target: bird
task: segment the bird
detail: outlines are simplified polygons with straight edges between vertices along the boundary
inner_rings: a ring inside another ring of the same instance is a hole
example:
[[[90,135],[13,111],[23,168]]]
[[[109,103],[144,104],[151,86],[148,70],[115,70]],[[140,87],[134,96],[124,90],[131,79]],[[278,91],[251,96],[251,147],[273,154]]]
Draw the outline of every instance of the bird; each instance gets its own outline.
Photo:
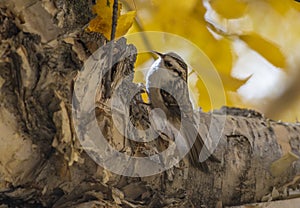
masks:
[[[151,51],[159,57],[151,66],[146,75],[146,91],[148,95],[151,109],[158,109],[162,110],[168,120],[175,128],[180,129],[180,133],[183,138],[190,149],[188,153],[188,158],[191,165],[206,173],[210,172],[206,161],[199,161],[200,152],[202,151],[201,156],[204,152],[205,158],[206,158],[213,162],[221,162],[218,158],[211,154],[197,130],[195,126],[196,124],[194,117],[194,110],[191,102],[187,85],[188,79],[188,66],[182,58],[177,54],[173,52],[165,53],[165,54],[155,51]]]

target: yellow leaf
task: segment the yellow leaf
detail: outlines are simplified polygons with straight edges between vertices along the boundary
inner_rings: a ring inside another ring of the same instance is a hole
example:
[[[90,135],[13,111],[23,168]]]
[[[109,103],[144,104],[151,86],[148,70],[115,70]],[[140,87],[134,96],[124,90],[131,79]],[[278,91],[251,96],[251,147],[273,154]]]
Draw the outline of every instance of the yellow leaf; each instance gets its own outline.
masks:
[[[157,7],[161,7],[162,9],[162,5],[163,3],[163,7],[167,8],[163,10],[167,10],[169,8],[174,8],[174,3],[175,3],[177,8],[180,8],[182,12],[188,12],[195,8],[195,5],[200,1],[196,0],[190,0],[180,1],[168,0],[164,0],[163,2],[160,0],[152,0],[152,3]]]
[[[225,104],[223,99],[219,101],[215,99],[224,97],[224,94],[227,94],[227,92],[232,92],[237,90],[238,89],[248,81],[251,77],[249,77],[245,80],[241,80],[237,79],[225,74],[219,74],[221,79],[222,79],[224,89],[223,90],[219,89],[216,90],[214,86],[212,86],[211,87],[212,83],[206,81],[206,83],[200,78],[199,77],[195,78],[195,76],[189,76],[190,81],[189,86],[193,94],[193,97],[196,102],[197,106],[198,106],[202,107],[204,111],[208,111],[212,109],[216,109],[221,107],[223,105],[232,103],[230,98],[232,98],[232,96],[226,96],[227,99]],[[192,83],[196,81],[196,85]],[[235,99],[237,98],[236,96]]]
[[[251,77],[252,76],[250,76],[245,79],[237,79],[229,75],[221,73],[219,73],[220,76],[224,85],[224,89],[227,91],[236,91],[248,81]]]
[[[290,3],[292,7],[298,10],[299,12],[300,10],[300,2],[298,2],[294,0],[289,0]]]
[[[212,103],[211,96],[208,90],[205,85],[201,79],[198,79],[197,83],[196,84],[196,90],[195,88],[191,88],[192,90],[193,96],[194,94],[194,99],[196,100],[196,104],[201,107],[204,111],[208,111],[212,109],[213,109]]]
[[[253,49],[259,53],[271,63],[275,66],[278,67],[283,68],[286,66],[286,62],[284,54],[283,54],[278,46],[258,35],[259,34],[251,33],[253,34],[245,35],[241,35],[240,38],[244,41]]]
[[[88,31],[101,33],[108,39],[110,38],[111,30],[111,24],[109,24],[107,20],[103,18],[97,16],[97,17],[91,20],[87,29],[88,29]]]
[[[250,107],[249,104],[244,102],[243,99],[239,93],[231,91],[226,91],[226,97],[227,99],[226,106],[229,106],[243,108],[253,108],[252,106]]]
[[[149,69],[149,65],[145,67],[145,65],[143,68],[143,64],[147,61],[151,60],[152,56],[152,54],[148,53],[141,53],[137,54],[137,59],[135,63],[135,67],[134,80],[132,80],[136,83],[144,83],[145,81],[145,73],[147,72],[143,71],[146,69],[144,68]]]
[[[149,103],[149,97],[147,93],[145,92],[146,93],[142,93],[141,96],[144,103]]]
[[[88,31],[101,33],[108,39],[110,39],[111,34],[112,24],[113,4],[107,4],[107,0],[98,0],[96,4],[92,7],[93,12],[97,14],[95,18],[91,20],[87,29]],[[136,13],[135,11],[132,11],[125,14],[121,15],[121,10],[122,6],[119,2],[118,11],[118,18],[116,32],[116,37],[120,37],[126,34],[130,27],[132,26]]]
[[[125,35],[132,25],[134,21],[135,15],[136,17],[136,13],[135,11],[131,11],[125,14],[120,16],[118,20],[116,32],[116,37],[120,37],[124,35]]]
[[[230,75],[231,74],[233,58],[232,55],[232,47],[231,42],[224,38],[220,40],[217,40],[212,37],[206,37],[201,45],[203,45],[201,48],[210,59],[218,71],[224,74]],[[207,45],[206,46],[206,47],[203,46]]]
[[[290,10],[291,6],[290,2],[291,0],[283,0],[285,1],[279,0],[267,0],[268,4],[274,9],[278,12],[283,15],[284,14],[288,11]],[[293,1],[295,0],[292,0]]]
[[[241,17],[245,12],[247,8],[247,4],[246,3],[239,0],[225,0],[227,1],[221,0],[212,0],[211,3],[212,8],[219,14],[226,18],[230,19],[237,18]]]

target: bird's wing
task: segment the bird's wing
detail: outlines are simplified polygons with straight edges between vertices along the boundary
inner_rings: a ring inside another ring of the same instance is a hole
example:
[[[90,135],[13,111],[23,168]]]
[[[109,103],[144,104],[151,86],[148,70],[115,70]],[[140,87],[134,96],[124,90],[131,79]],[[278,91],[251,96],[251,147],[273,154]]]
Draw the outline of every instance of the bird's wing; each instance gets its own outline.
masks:
[[[181,129],[180,131],[185,139],[190,149],[190,151],[188,155],[190,161],[193,166],[197,167],[205,172],[209,171],[207,163],[199,158],[201,152],[202,159],[208,159],[213,162],[220,162],[209,150],[205,144],[198,131],[192,119],[185,117],[181,119]],[[199,162],[202,161],[204,162]]]

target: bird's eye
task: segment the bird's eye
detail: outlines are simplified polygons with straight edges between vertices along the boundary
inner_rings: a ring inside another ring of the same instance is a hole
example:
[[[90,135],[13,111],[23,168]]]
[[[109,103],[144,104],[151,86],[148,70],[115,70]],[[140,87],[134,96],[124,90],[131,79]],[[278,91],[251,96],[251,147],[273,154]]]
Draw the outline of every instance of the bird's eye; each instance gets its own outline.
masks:
[[[173,69],[173,73],[174,71],[177,75],[178,73],[178,76],[181,76],[182,74],[183,73],[175,69]]]
[[[173,69],[173,73],[174,71],[177,75],[178,73],[178,76],[181,76],[182,74],[183,73],[175,69]]]
[[[171,62],[167,61],[165,61],[165,65],[168,67],[172,67],[173,66]]]

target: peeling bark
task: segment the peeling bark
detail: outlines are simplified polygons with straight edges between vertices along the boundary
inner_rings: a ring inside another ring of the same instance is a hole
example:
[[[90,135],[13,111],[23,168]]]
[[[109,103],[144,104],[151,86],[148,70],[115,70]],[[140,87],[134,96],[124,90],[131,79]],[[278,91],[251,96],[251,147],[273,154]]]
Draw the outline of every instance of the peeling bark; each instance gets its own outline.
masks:
[[[5,207],[164,207],[199,207],[203,205],[210,207],[225,205],[237,205],[255,202],[298,197],[300,141],[300,125],[273,121],[256,112],[249,110],[224,107],[211,113],[199,112],[199,132],[206,141],[208,146],[218,145],[214,154],[222,160],[221,164],[210,163],[210,174],[206,174],[188,165],[187,160],[183,160],[174,167],[164,172],[149,177],[128,177],[115,174],[96,164],[82,148],[74,127],[72,109],[72,97],[75,88],[74,83],[79,73],[91,69],[85,61],[101,46],[106,42],[101,35],[85,32],[83,28],[90,18],[90,3],[86,1],[44,1],[4,1],[0,3],[0,90],[0,143],[0,202]],[[163,137],[147,143],[136,142],[125,138],[133,132],[133,127],[144,130],[149,127],[149,118],[147,106],[137,104],[141,99],[138,94],[130,101],[131,90],[139,90],[140,86],[128,81],[128,90],[117,91],[117,87],[126,76],[131,82],[136,52],[134,46],[126,44],[126,39],[120,39],[114,45],[113,58],[118,60],[111,70],[112,92],[121,97],[121,105],[117,106],[114,119],[110,107],[113,103],[111,98],[105,98],[105,80],[101,71],[109,64],[110,55],[104,46],[93,63],[99,66],[95,68],[95,80],[98,88],[95,105],[96,109],[89,107],[91,113],[95,113],[99,127],[110,145],[122,153],[132,156],[148,156],[165,150],[171,143]],[[82,80],[85,90],[93,87],[92,82]],[[86,105],[77,94],[76,98],[79,106]],[[37,19],[31,14],[32,9],[41,15]],[[136,138],[147,137],[141,132],[132,136]],[[88,115],[85,119],[86,127],[91,121]],[[216,145],[215,138],[220,134],[220,140]],[[81,8],[85,9],[87,13],[80,13]],[[46,26],[39,28],[37,22]],[[133,165],[132,171],[140,167]],[[56,32],[48,33],[51,28]],[[83,134],[88,133],[88,127]]]

